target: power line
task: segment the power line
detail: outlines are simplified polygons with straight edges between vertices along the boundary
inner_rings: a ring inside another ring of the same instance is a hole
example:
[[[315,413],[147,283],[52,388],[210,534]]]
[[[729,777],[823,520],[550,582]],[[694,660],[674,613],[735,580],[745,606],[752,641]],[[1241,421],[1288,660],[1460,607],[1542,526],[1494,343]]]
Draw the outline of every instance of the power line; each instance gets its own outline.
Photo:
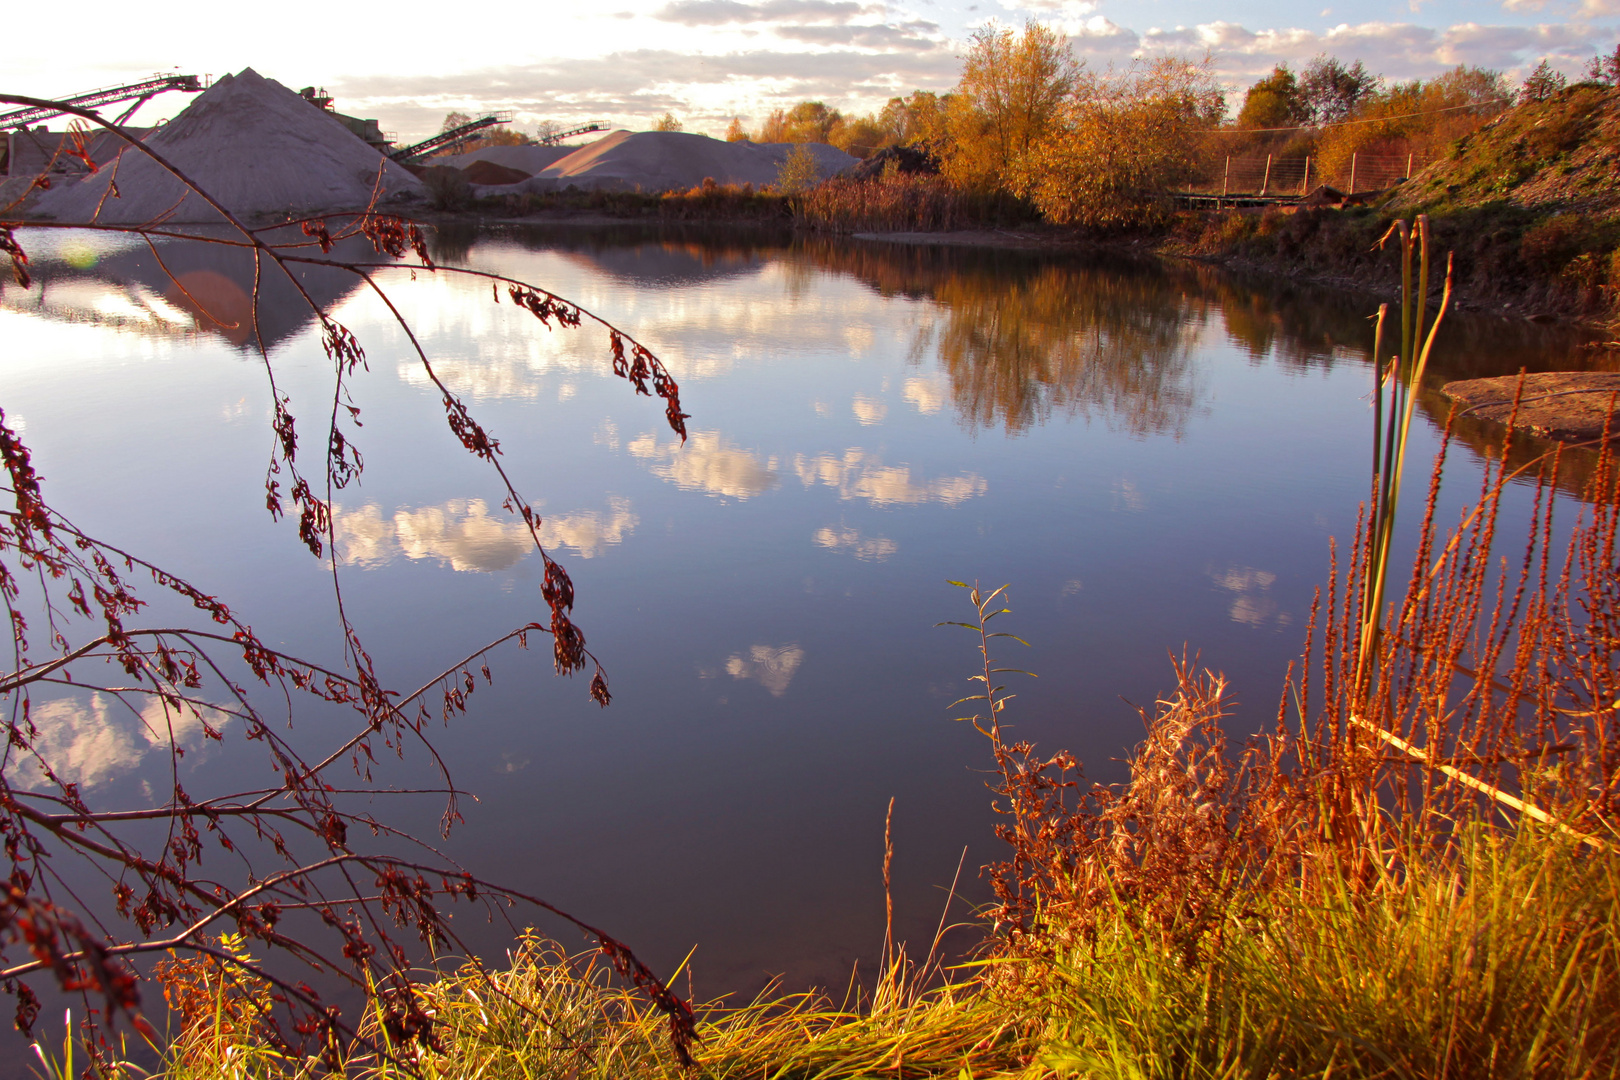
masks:
[[[1395,115],[1345,121],[1316,125],[1299,125],[1284,127],[1262,128],[1238,128],[1216,129],[1215,134],[1240,134],[1273,133],[1306,130],[1316,130],[1361,124],[1382,123],[1402,119],[1468,109],[1476,109],[1495,104],[1512,104],[1512,99],[1502,98],[1437,109]]]

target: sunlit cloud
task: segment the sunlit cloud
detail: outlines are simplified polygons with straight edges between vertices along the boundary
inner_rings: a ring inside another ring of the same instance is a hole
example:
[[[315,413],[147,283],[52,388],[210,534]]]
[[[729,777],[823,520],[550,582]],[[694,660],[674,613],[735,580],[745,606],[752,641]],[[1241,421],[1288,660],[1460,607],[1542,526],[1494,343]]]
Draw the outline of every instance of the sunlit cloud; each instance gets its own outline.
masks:
[[[857,392],[853,397],[852,404],[852,412],[856,420],[864,426],[873,426],[881,423],[887,415],[887,404],[880,398],[872,397]]]
[[[375,503],[352,509],[335,508],[334,517],[340,563],[368,568],[381,566],[400,556],[413,560],[433,560],[459,571],[494,572],[509,569],[535,549],[527,528],[520,520],[492,515],[483,499],[456,500],[433,506],[399,509],[387,516]],[[623,541],[639,523],[627,500],[613,497],[606,512],[589,511],[543,516],[539,539],[546,547],[566,550],[585,559]]]
[[[922,481],[912,477],[910,466],[884,466],[877,456],[858,447],[852,447],[839,456],[824,454],[815,456],[797,455],[793,463],[794,472],[805,486],[823,485],[837,489],[841,499],[864,499],[876,506],[938,502],[953,506],[985,493],[988,484],[974,472]]]
[[[902,391],[902,400],[913,406],[918,412],[927,415],[938,413],[949,398],[948,387],[938,377],[912,377],[905,381]]]
[[[1256,628],[1263,628],[1269,625],[1284,627],[1291,623],[1290,614],[1279,611],[1275,598],[1268,592],[1277,579],[1273,572],[1249,567],[1232,566],[1222,570],[1211,569],[1208,574],[1218,587],[1234,594],[1228,614],[1233,621]]]
[[[59,780],[89,788],[128,774],[156,754],[167,760],[171,746],[193,752],[205,742],[204,723],[217,732],[223,732],[231,718],[207,707],[195,712],[186,706],[166,707],[162,699],[150,698],[138,715],[105,694],[94,693],[87,706],[71,697],[34,705],[29,714],[39,734],[31,741],[41,757],[50,762]],[[25,755],[14,748],[6,772],[7,780],[20,787],[38,791],[51,786],[33,755]]]
[[[817,545],[835,551],[852,555],[859,560],[881,562],[887,559],[898,551],[898,544],[889,538],[881,536],[865,537],[857,530],[844,526],[826,526],[816,531],[812,538]]]
[[[1145,31],[1134,47],[1135,54],[1179,53],[1193,55],[1209,52],[1218,74],[1238,87],[1283,62],[1298,67],[1323,52],[1348,60],[1363,59],[1372,70],[1393,79],[1434,76],[1461,63],[1513,72],[1523,68],[1544,56],[1571,58],[1590,55],[1613,33],[1567,23],[1551,23],[1529,26],[1484,25],[1470,21],[1439,29],[1411,23],[1376,21],[1355,24],[1343,23],[1321,32],[1295,27],[1252,30],[1240,24],[1219,20],[1196,25]]]
[[[725,671],[735,679],[756,681],[777,698],[785,694],[794,675],[804,659],[805,651],[795,643],[780,646],[754,645],[744,654],[733,654],[725,663]]]
[[[788,21],[822,21],[843,22],[871,12],[881,12],[881,5],[864,5],[847,0],[766,0],[760,3],[741,3],[734,0],[676,0],[653,13],[655,19],[692,26]]]
[[[715,431],[693,432],[684,445],[673,441],[660,444],[652,433],[643,434],[625,447],[633,456],[649,461],[653,472],[685,490],[698,490],[717,495],[744,500],[776,487],[780,482],[774,459],[763,462],[753,454],[726,441]]]

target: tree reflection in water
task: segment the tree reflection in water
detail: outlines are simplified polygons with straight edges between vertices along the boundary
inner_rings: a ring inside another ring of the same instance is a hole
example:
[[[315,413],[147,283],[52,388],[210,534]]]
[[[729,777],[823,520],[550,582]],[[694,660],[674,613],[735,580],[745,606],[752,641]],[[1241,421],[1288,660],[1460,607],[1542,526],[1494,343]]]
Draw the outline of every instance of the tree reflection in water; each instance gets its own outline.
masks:
[[[949,381],[952,401],[964,425],[1020,433],[1057,415],[1100,419],[1133,435],[1180,434],[1200,406],[1201,393],[1191,345],[1203,323],[1203,306],[1187,298],[1165,274],[1126,260],[1051,260],[1017,252],[865,245],[810,240],[800,251],[819,266],[856,275],[884,294],[927,298],[938,306],[937,317],[919,330],[912,352],[917,361],[934,354]]]

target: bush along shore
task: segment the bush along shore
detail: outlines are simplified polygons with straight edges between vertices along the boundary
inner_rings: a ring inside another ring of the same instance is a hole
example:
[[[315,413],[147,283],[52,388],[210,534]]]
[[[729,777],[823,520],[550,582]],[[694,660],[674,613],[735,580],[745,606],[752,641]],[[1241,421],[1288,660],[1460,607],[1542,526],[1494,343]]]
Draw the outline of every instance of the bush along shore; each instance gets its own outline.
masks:
[[[344,1067],[356,1076],[648,1078],[1065,1077],[1175,1078],[1608,1077],[1620,1074],[1620,597],[1620,473],[1605,456],[1592,474],[1567,546],[1552,540],[1558,453],[1526,466],[1506,446],[1488,460],[1479,498],[1448,531],[1433,517],[1444,449],[1430,471],[1427,503],[1401,495],[1416,394],[1453,290],[1428,257],[1429,228],[1422,218],[1394,229],[1407,287],[1399,307],[1377,312],[1375,354],[1392,358],[1375,406],[1372,500],[1345,550],[1336,554],[1274,722],[1258,733],[1227,732],[1227,681],[1184,660],[1173,668],[1174,690],[1144,714],[1147,736],[1131,755],[1126,783],[1089,786],[1074,758],[1003,738],[1017,646],[1007,590],[968,586],[959,627],[972,635],[971,693],[955,707],[985,738],[1004,860],[985,869],[997,896],[973,960],[947,967],[937,952],[888,943],[877,985],[838,1001],[810,992],[696,1006],[696,1043],[671,1040],[668,1019],[604,966],[534,934],[521,938],[500,970],[449,964],[421,973],[428,1033],[402,1062],[355,1049]],[[321,1076],[330,1066],[284,1054],[265,1026],[264,994],[235,968],[207,956],[169,961],[160,972],[172,1013],[162,1075],[175,1079]],[[1497,537],[1503,492],[1524,479],[1538,485],[1524,536]],[[1422,520],[1413,563],[1403,574],[1390,554],[1397,511]],[[36,1049],[53,1078],[74,1076],[71,1043]],[[227,935],[218,950],[239,956],[247,943]],[[393,1035],[380,1017],[370,1033],[385,1046]],[[1430,281],[1441,289],[1439,304],[1423,302]]]
[[[948,143],[913,153],[901,170],[898,158],[875,158],[853,174],[795,188],[706,183],[666,194],[602,191],[490,196],[463,204],[480,217],[508,220],[579,217],[666,222],[789,224],[804,230],[849,235],[884,235],[924,241],[1038,247],[1108,246],[1219,263],[1393,294],[1401,284],[1380,244],[1397,218],[1426,213],[1436,246],[1455,252],[1455,304],[1460,308],[1620,327],[1620,87],[1591,82],[1566,87],[1500,110],[1440,149],[1437,158],[1410,179],[1347,199],[1324,187],[1312,197],[1260,206],[1204,198],[1201,209],[1165,194],[1168,186],[1194,184],[1217,148],[1193,116],[1162,125],[1161,137],[1203,149],[1166,161],[1149,152],[1103,176],[1081,175],[1088,158],[1074,149],[1029,156],[1015,179],[976,180],[951,173]],[[1153,122],[1155,103],[1192,77],[1184,65],[1115,89],[1109,107],[1125,115],[1117,132],[1095,121],[1087,138],[1104,145]]]

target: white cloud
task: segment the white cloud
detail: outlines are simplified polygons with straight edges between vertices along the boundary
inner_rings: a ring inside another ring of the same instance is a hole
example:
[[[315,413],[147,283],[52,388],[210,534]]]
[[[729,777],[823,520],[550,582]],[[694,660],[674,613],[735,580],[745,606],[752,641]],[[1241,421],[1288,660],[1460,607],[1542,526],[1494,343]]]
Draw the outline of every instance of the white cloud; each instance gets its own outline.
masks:
[[[898,543],[884,536],[865,537],[857,530],[844,526],[827,526],[817,530],[812,539],[818,546],[851,554],[861,561],[884,561],[898,551]]]
[[[762,462],[752,454],[724,440],[717,431],[693,432],[684,445],[677,442],[659,444],[652,433],[643,434],[625,447],[633,456],[650,460],[653,473],[673,482],[683,490],[697,490],[741,500],[760,494],[780,484],[774,460]]]
[[[880,425],[887,415],[887,405],[881,398],[873,397],[857,392],[853,397],[852,404],[852,412],[857,421],[864,426]]]
[[[376,503],[349,510],[338,507],[334,510],[339,560],[343,564],[370,568],[386,564],[400,555],[413,560],[435,560],[460,572],[507,570],[535,549],[526,526],[517,518],[492,516],[484,500],[455,500],[435,506],[398,509],[386,519]],[[543,514],[539,540],[549,549],[565,549],[582,558],[592,558],[604,548],[621,542],[639,523],[627,500],[613,497],[606,512],[588,511],[554,515]]]
[[[203,708],[200,715],[186,706],[166,709],[162,700],[152,697],[137,716],[102,693],[92,693],[88,708],[73,699],[60,699],[32,707],[30,716],[38,732],[32,743],[61,781],[91,787],[128,774],[148,757],[160,752],[166,760],[170,746],[193,751],[204,743],[203,724],[222,732],[231,718],[215,710]],[[39,791],[51,786],[35,758],[14,749],[6,773],[8,780],[21,787]]]
[[[823,485],[836,488],[841,499],[864,499],[876,506],[938,502],[953,506],[985,493],[987,485],[983,478],[973,473],[923,480],[913,479],[909,466],[884,466],[877,455],[853,446],[838,456],[823,454],[812,457],[797,454],[793,463],[794,471],[805,486]]]
[[[1228,614],[1233,621],[1256,628],[1262,628],[1273,624],[1280,628],[1290,624],[1291,619],[1287,612],[1279,612],[1276,600],[1268,592],[1277,579],[1275,573],[1250,567],[1231,566],[1223,570],[1209,569],[1208,574],[1218,587],[1234,594]]]
[[[948,390],[938,377],[912,377],[905,381],[902,392],[902,399],[913,406],[920,413],[927,415],[938,413],[947,399]]]
[[[734,654],[726,660],[725,669],[734,679],[756,681],[776,697],[783,696],[806,653],[798,644],[787,644],[781,646],[753,645],[746,654]]]

